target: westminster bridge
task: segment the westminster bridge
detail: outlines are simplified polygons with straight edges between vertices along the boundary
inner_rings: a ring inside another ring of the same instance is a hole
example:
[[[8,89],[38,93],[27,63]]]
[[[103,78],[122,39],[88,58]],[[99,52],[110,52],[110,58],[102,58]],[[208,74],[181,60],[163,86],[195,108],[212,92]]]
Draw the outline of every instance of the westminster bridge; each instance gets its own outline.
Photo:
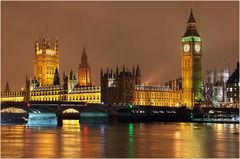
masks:
[[[95,104],[79,102],[17,102],[1,102],[1,123],[8,123],[19,121],[25,121],[29,125],[62,125],[62,119],[77,119],[81,121],[93,121],[98,122],[105,121],[109,119],[116,119],[124,121],[124,120],[129,121],[129,120],[134,121],[191,121],[194,117],[199,118],[220,117],[231,118],[234,116],[239,116],[239,108],[217,108],[209,107],[190,109],[183,107],[157,106],[144,106],[128,105],[124,106],[120,105],[113,105]]]

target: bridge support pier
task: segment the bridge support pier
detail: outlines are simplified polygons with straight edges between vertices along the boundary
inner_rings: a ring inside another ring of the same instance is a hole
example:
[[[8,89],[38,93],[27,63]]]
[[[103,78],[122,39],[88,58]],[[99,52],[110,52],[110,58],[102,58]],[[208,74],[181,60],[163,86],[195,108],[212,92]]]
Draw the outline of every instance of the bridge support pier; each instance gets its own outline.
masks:
[[[62,111],[60,104],[57,109],[57,124],[58,126],[62,126],[63,124]]]
[[[61,114],[58,114],[57,119],[57,126],[62,126],[63,124],[63,119]]]
[[[58,123],[57,117],[55,113],[29,113],[29,116],[27,125],[32,126],[40,126],[38,125],[42,126],[40,125],[51,126],[56,126]]]

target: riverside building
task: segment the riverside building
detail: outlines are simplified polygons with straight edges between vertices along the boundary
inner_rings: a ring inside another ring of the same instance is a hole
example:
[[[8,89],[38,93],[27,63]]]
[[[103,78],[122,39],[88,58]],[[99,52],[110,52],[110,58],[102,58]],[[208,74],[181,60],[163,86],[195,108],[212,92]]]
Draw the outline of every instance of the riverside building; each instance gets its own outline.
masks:
[[[113,71],[109,72],[109,68],[104,74],[101,70],[101,90],[102,102],[109,104],[131,104],[142,105],[165,106],[183,106],[192,107],[196,104],[200,104],[202,100],[202,71],[201,67],[202,53],[202,39],[197,30],[196,26],[196,22],[194,18],[192,9],[187,23],[187,28],[185,33],[181,39],[181,62],[182,76],[181,80],[174,80],[169,84],[160,86],[156,85],[151,85],[147,86],[140,83],[141,78],[139,66],[137,68],[136,73],[134,67],[132,72],[127,70],[123,67],[122,71],[118,73],[118,67],[113,74]]]
[[[32,79],[26,76],[26,85],[24,90],[18,91],[10,91],[8,82],[4,92],[1,92],[1,102],[8,101],[18,102],[23,101],[59,101],[76,102],[97,103],[101,103],[101,92],[100,86],[92,86],[91,82],[91,78],[90,65],[88,64],[88,60],[85,45],[84,47],[77,75],[74,75],[72,71],[66,75],[63,72],[63,83],[64,84],[60,85],[59,69],[59,44],[57,39],[55,42],[54,47],[51,47],[50,39],[45,37],[44,37],[42,43],[35,41],[34,64],[34,78]]]

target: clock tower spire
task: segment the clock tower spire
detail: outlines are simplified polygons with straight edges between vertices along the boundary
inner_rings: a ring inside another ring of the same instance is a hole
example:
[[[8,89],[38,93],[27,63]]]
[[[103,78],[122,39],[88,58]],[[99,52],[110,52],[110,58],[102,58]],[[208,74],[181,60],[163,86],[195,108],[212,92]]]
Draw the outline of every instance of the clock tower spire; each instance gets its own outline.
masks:
[[[194,19],[192,8],[190,14],[187,24],[187,28],[186,31],[184,35],[184,37],[193,36],[200,37],[200,36],[197,31],[195,17]]]
[[[187,22],[187,28],[185,33],[181,39],[181,50],[182,80],[182,88],[183,92],[182,99],[182,104],[188,106],[188,107],[192,107],[197,103],[201,102],[202,98],[202,86],[201,88],[202,82],[201,67],[202,51],[201,46],[202,48],[202,39],[197,30],[196,23],[195,19],[193,15],[193,11],[191,10],[189,18]]]

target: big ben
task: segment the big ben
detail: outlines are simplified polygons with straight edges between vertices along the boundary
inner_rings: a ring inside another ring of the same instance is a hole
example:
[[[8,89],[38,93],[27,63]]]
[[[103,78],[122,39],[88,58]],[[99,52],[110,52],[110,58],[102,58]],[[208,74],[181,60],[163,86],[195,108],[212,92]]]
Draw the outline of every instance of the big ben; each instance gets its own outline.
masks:
[[[191,11],[190,16],[187,23],[187,28],[185,33],[181,39],[181,55],[182,77],[182,104],[188,107],[192,107],[197,103],[201,102],[202,98],[202,86],[201,88],[202,80],[201,70],[202,48],[202,39],[200,35],[198,33],[196,26],[196,22],[194,18],[192,10]]]

